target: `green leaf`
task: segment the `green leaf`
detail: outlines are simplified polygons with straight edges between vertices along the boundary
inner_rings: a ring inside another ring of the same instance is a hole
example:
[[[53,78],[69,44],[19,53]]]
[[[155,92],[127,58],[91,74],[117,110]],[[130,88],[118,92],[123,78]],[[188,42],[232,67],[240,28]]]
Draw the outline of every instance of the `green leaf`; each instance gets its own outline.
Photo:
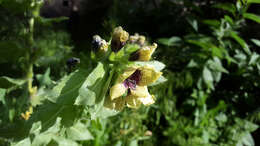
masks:
[[[40,121],[33,124],[31,129],[30,130],[30,134],[33,134],[38,135],[40,132],[42,128],[41,126],[41,122]]]
[[[31,146],[31,143],[30,138],[27,138],[21,141],[16,144],[12,145],[15,146]]]
[[[258,59],[259,59],[259,55],[258,54],[254,52],[251,56],[249,63],[249,65],[256,64]]]
[[[213,77],[210,70],[206,67],[204,67],[203,72],[203,79],[206,84],[207,85],[211,88],[213,89]]]
[[[134,62],[135,65],[141,65],[139,66],[149,65],[154,67],[156,69],[154,70],[160,71],[164,69],[165,68],[165,64],[162,63],[158,61],[154,60],[154,61],[143,62],[139,61]]]
[[[69,139],[80,141],[89,140],[93,139],[93,137],[91,133],[90,133],[86,127],[87,126],[79,122],[78,121],[75,125],[67,129],[66,128],[66,133]]]
[[[188,22],[197,33],[198,31],[198,24],[197,20],[192,18],[188,18],[187,20]]]
[[[132,140],[129,145],[130,146],[138,146],[138,140]]]
[[[251,40],[256,46],[260,47],[260,40],[255,39],[251,39]]]
[[[225,14],[224,18],[227,22],[231,24],[231,25],[235,23],[234,22],[232,18],[230,16],[226,15]]]
[[[240,139],[239,140],[237,144],[235,145],[238,146],[255,146],[255,144],[254,140],[252,136],[249,132],[246,132],[245,136],[244,136]]]
[[[224,10],[231,13],[233,15],[235,15],[236,11],[236,8],[234,4],[230,3],[216,3],[218,4],[214,4],[213,7],[214,8],[216,8]]]
[[[202,23],[216,27],[219,27],[221,23],[220,22],[219,20],[213,19],[205,19],[207,20],[203,20]]]
[[[168,46],[176,46],[178,42],[179,43],[181,40],[181,38],[174,36],[170,38],[161,38],[157,40],[158,43]]]
[[[233,31],[230,32],[230,37],[231,37],[235,40],[241,45],[243,49],[247,54],[251,54],[251,52],[246,42],[241,38]]]
[[[260,0],[247,0],[247,2],[248,4],[253,3],[260,4]]]
[[[107,92],[113,76],[114,76],[114,70],[111,70],[103,87],[102,94],[100,95],[101,99],[100,102],[94,105],[90,108],[89,107],[89,112],[91,116],[91,118],[92,120],[98,118],[105,118],[116,114],[119,112],[116,112],[110,109],[105,108],[103,105],[106,99],[107,99],[106,96]]]
[[[10,88],[14,86],[19,86],[23,85],[26,81],[27,80],[21,79],[14,79],[9,77],[3,76],[1,77],[0,78],[0,88],[4,88],[6,89]]]
[[[6,89],[4,89],[0,88],[0,101],[5,105],[6,104],[5,97]]]
[[[57,142],[59,146],[78,146],[78,144],[76,142],[66,138],[58,136],[54,135],[56,136],[53,136],[53,140]]]
[[[62,16],[62,17],[51,18],[37,17],[38,22],[40,22],[45,25],[52,25],[53,23],[57,23],[67,20],[69,20],[69,18],[67,17]]]
[[[57,118],[58,117],[62,117],[62,124],[66,124],[66,126],[70,126],[73,122],[73,121],[76,116],[75,112],[77,108],[77,107],[73,105],[73,104],[78,96],[79,95],[78,91],[79,89],[82,85],[85,80],[88,73],[86,70],[80,69],[71,74],[68,78],[58,97],[55,97],[56,100],[55,103],[49,102],[47,102],[43,104],[36,109],[38,110],[34,112],[28,122],[27,122],[23,131],[27,128],[31,126],[34,122],[41,121],[42,125],[42,129],[45,130],[47,129],[54,124]]]
[[[43,75],[40,74],[36,75],[36,77],[39,82],[41,86],[47,86],[52,84],[52,80],[50,78],[50,69],[49,67]]]
[[[219,58],[215,57],[214,56],[213,60],[209,60],[208,62],[209,68],[212,68],[210,69],[215,70],[221,72],[228,73],[228,71],[223,67]]]
[[[37,134],[41,129],[40,122],[37,122],[37,124],[33,124],[33,126],[31,130],[30,131],[35,134],[35,136],[32,142],[32,146],[35,146],[46,145],[50,142],[53,137],[57,135],[60,130],[61,123],[61,119],[59,116],[55,121],[55,123],[45,131],[39,134]]]
[[[260,23],[260,16],[256,15],[252,13],[244,13],[243,16],[247,19],[249,19],[258,23]]]
[[[76,100],[75,103],[75,105],[94,105],[100,98],[100,94],[101,96],[104,82],[105,71],[104,67],[102,63],[99,63],[97,66],[89,75],[79,90],[79,95]]]

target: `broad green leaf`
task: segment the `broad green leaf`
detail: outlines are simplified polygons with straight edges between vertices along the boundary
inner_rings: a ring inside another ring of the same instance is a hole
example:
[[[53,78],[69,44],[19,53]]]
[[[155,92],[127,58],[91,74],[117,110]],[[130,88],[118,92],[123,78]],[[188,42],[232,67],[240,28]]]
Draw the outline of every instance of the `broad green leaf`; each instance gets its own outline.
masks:
[[[1,77],[0,78],[0,88],[6,88],[4,89],[10,88],[14,86],[19,86],[25,83],[27,81],[23,79],[14,79],[9,77],[3,76]]]
[[[75,111],[78,108],[75,106],[73,106],[74,103],[79,94],[78,91],[81,86],[85,80],[88,73],[86,70],[81,70],[76,71],[70,75],[60,93],[57,98],[56,102],[54,103],[46,101],[47,102],[43,104],[37,108],[37,111],[33,112],[32,116],[26,124],[24,130],[30,127],[34,122],[41,121],[42,125],[42,129],[45,130],[52,126],[55,122],[57,118],[58,117],[62,117],[62,124],[66,124],[66,126],[70,126],[70,124],[72,124],[75,117],[76,116]]]
[[[5,97],[6,89],[4,89],[0,88],[0,101],[5,105],[6,104]]]
[[[72,75],[74,75],[73,73],[68,76],[65,76],[59,81],[57,85],[52,88],[54,89],[49,90],[45,90],[44,94],[43,92],[42,95],[37,95],[40,96],[45,96],[41,98],[46,98],[51,101],[55,103],[57,100],[57,99],[60,95],[63,88],[66,84],[66,82],[70,79]]]
[[[79,122],[78,121],[75,125],[67,129],[66,128],[66,133],[69,139],[80,141],[89,140],[93,139],[93,137],[91,133],[90,133],[86,127],[87,126]]]
[[[47,86],[52,84],[52,80],[50,78],[50,69],[49,67],[43,75],[40,74],[36,75],[37,80],[39,81],[41,86]]]
[[[96,112],[94,116],[92,113],[92,119],[96,119],[94,118],[98,117],[102,119],[109,118],[107,117],[113,116],[119,113],[119,111],[109,109],[105,107],[101,107],[98,112]]]
[[[138,146],[138,140],[132,140],[129,145],[130,146]]]
[[[31,146],[31,143],[30,138],[27,138],[21,141],[16,144],[13,144],[13,146]]]
[[[237,144],[235,145],[238,146],[255,146],[255,144],[254,140],[252,136],[249,132],[245,132],[247,133],[240,139],[239,140]]]
[[[258,23],[260,23],[260,16],[257,15],[252,13],[244,13],[243,16],[247,19],[253,20],[254,21]]]
[[[260,40],[256,39],[251,39],[252,42],[259,47],[260,47]]]
[[[103,105],[107,97],[106,97],[108,90],[109,86],[111,83],[111,81],[114,75],[114,70],[111,70],[109,73],[109,74],[105,83],[101,92],[102,94],[100,96],[101,99],[99,103],[96,104],[90,108],[89,107],[89,112],[91,116],[91,118],[92,120],[98,118],[98,117],[103,118],[105,118],[116,114],[119,113],[112,110],[105,108]]]
[[[231,37],[235,40],[241,45],[243,49],[247,54],[251,54],[251,52],[249,48],[249,47],[246,42],[233,31],[230,32],[230,37]]]
[[[59,146],[78,146],[78,144],[76,142],[66,138],[59,136],[55,136],[57,135],[53,136],[53,138],[52,139],[57,142]]]
[[[41,122],[39,122],[41,121],[37,122],[33,124],[31,129],[30,130],[30,134],[33,134],[38,135],[40,133],[41,129]]]
[[[162,38],[158,39],[158,41],[157,42],[164,45],[169,46],[176,46],[178,42],[179,43],[181,40],[181,38],[174,36],[170,38]]]
[[[37,134],[41,127],[39,124],[34,124],[31,130],[35,135],[35,136],[32,142],[32,146],[34,146],[47,145],[52,139],[55,135],[57,135],[60,130],[61,123],[61,119],[59,116],[56,120],[56,122],[50,127],[45,131],[39,134]],[[38,121],[37,123],[39,123]]]
[[[103,64],[99,63],[95,69],[90,73],[86,80],[83,84],[79,90],[79,95],[76,100],[75,103],[75,105],[92,105],[96,102],[98,102],[99,97],[102,93],[102,92],[104,81],[105,72]]]

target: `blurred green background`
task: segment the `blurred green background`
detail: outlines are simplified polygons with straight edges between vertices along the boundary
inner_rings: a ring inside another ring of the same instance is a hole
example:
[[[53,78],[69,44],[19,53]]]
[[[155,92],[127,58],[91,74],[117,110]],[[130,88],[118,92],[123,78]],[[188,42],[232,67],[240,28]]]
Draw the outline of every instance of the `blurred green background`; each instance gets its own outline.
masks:
[[[33,62],[33,71],[34,75],[32,83],[40,89],[52,89],[53,83],[69,73],[70,69],[66,65],[66,60],[72,56],[80,58],[81,62],[79,66],[90,69],[94,67],[90,57],[92,35],[98,34],[109,41],[111,33],[116,26],[121,26],[131,34],[138,33],[147,37],[150,42],[155,42],[159,45],[153,58],[162,62],[167,65],[163,72],[168,81],[152,87],[150,91],[156,98],[156,103],[148,107],[142,107],[137,110],[127,109],[112,117],[87,121],[88,129],[92,136],[87,140],[77,141],[77,145],[129,145],[133,146],[144,145],[209,146],[255,146],[260,145],[260,130],[258,129],[260,121],[260,31],[260,0],[254,0],[124,0],[46,0],[36,8],[30,9],[31,1],[25,0],[0,0],[0,118],[0,145],[9,145],[13,142],[20,141],[21,137],[6,136],[3,131],[23,122],[19,115],[28,108],[29,102],[24,91],[26,87],[22,78],[28,76],[28,62]],[[31,16],[37,16],[34,22],[33,41],[30,41],[30,21]],[[31,46],[29,53],[32,57],[28,59],[28,46]],[[45,145],[58,145],[54,141]],[[41,0],[34,0],[36,4]],[[32,101],[37,105],[38,101]]]

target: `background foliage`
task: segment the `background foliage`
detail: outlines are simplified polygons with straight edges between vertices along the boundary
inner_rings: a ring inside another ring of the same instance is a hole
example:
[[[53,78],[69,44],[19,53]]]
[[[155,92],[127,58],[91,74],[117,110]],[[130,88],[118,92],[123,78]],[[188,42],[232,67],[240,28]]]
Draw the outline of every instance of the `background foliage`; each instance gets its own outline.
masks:
[[[123,1],[115,0],[105,6],[99,7],[99,18],[92,18],[95,11],[87,11],[87,8],[80,10],[68,18],[63,17],[55,18],[44,18],[39,15],[41,5],[41,1],[11,0],[0,0],[0,60],[1,69],[0,74],[0,145],[66,145],[160,145],[193,145],[248,146],[259,145],[260,133],[258,129],[260,121],[259,97],[260,93],[259,87],[260,61],[259,51],[260,43],[260,24],[259,0],[217,1],[197,0],[193,1],[181,0],[177,1],[171,0],[147,0]],[[142,107],[137,110],[126,109],[119,113],[113,113],[106,111],[92,101],[99,100],[75,102],[81,104],[74,104],[76,99],[80,100],[82,96],[92,97],[90,91],[101,96],[105,92],[103,88],[90,88],[94,84],[107,88],[112,76],[105,64],[95,62],[91,60],[90,50],[91,36],[95,34],[102,34],[108,40],[113,29],[116,25],[121,25],[132,34],[137,32],[146,36],[152,41],[156,41],[159,45],[154,58],[166,64],[164,71],[167,82],[153,86],[150,92],[156,95],[156,103],[149,107]],[[77,67],[71,68],[66,66],[66,60],[72,56],[79,57],[81,62]],[[30,106],[33,106],[33,112],[28,121],[24,120],[20,114],[27,112]],[[32,78],[32,88],[37,86],[37,92],[29,91],[27,83]],[[108,82],[97,82],[102,78],[108,79]],[[33,30],[30,22],[34,19]],[[28,69],[33,65],[33,72]],[[34,7],[30,4],[35,1]],[[86,3],[85,7],[90,7]],[[31,72],[34,76],[30,76]]]

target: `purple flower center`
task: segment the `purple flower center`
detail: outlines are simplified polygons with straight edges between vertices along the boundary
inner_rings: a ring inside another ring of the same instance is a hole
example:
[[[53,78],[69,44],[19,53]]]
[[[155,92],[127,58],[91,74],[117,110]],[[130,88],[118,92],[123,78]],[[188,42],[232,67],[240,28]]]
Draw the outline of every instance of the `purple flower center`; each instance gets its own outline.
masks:
[[[127,88],[128,89],[129,88],[133,90],[137,89],[136,88],[136,86],[139,82],[141,78],[141,71],[140,70],[136,70],[131,76],[126,79],[123,83],[126,89]]]

